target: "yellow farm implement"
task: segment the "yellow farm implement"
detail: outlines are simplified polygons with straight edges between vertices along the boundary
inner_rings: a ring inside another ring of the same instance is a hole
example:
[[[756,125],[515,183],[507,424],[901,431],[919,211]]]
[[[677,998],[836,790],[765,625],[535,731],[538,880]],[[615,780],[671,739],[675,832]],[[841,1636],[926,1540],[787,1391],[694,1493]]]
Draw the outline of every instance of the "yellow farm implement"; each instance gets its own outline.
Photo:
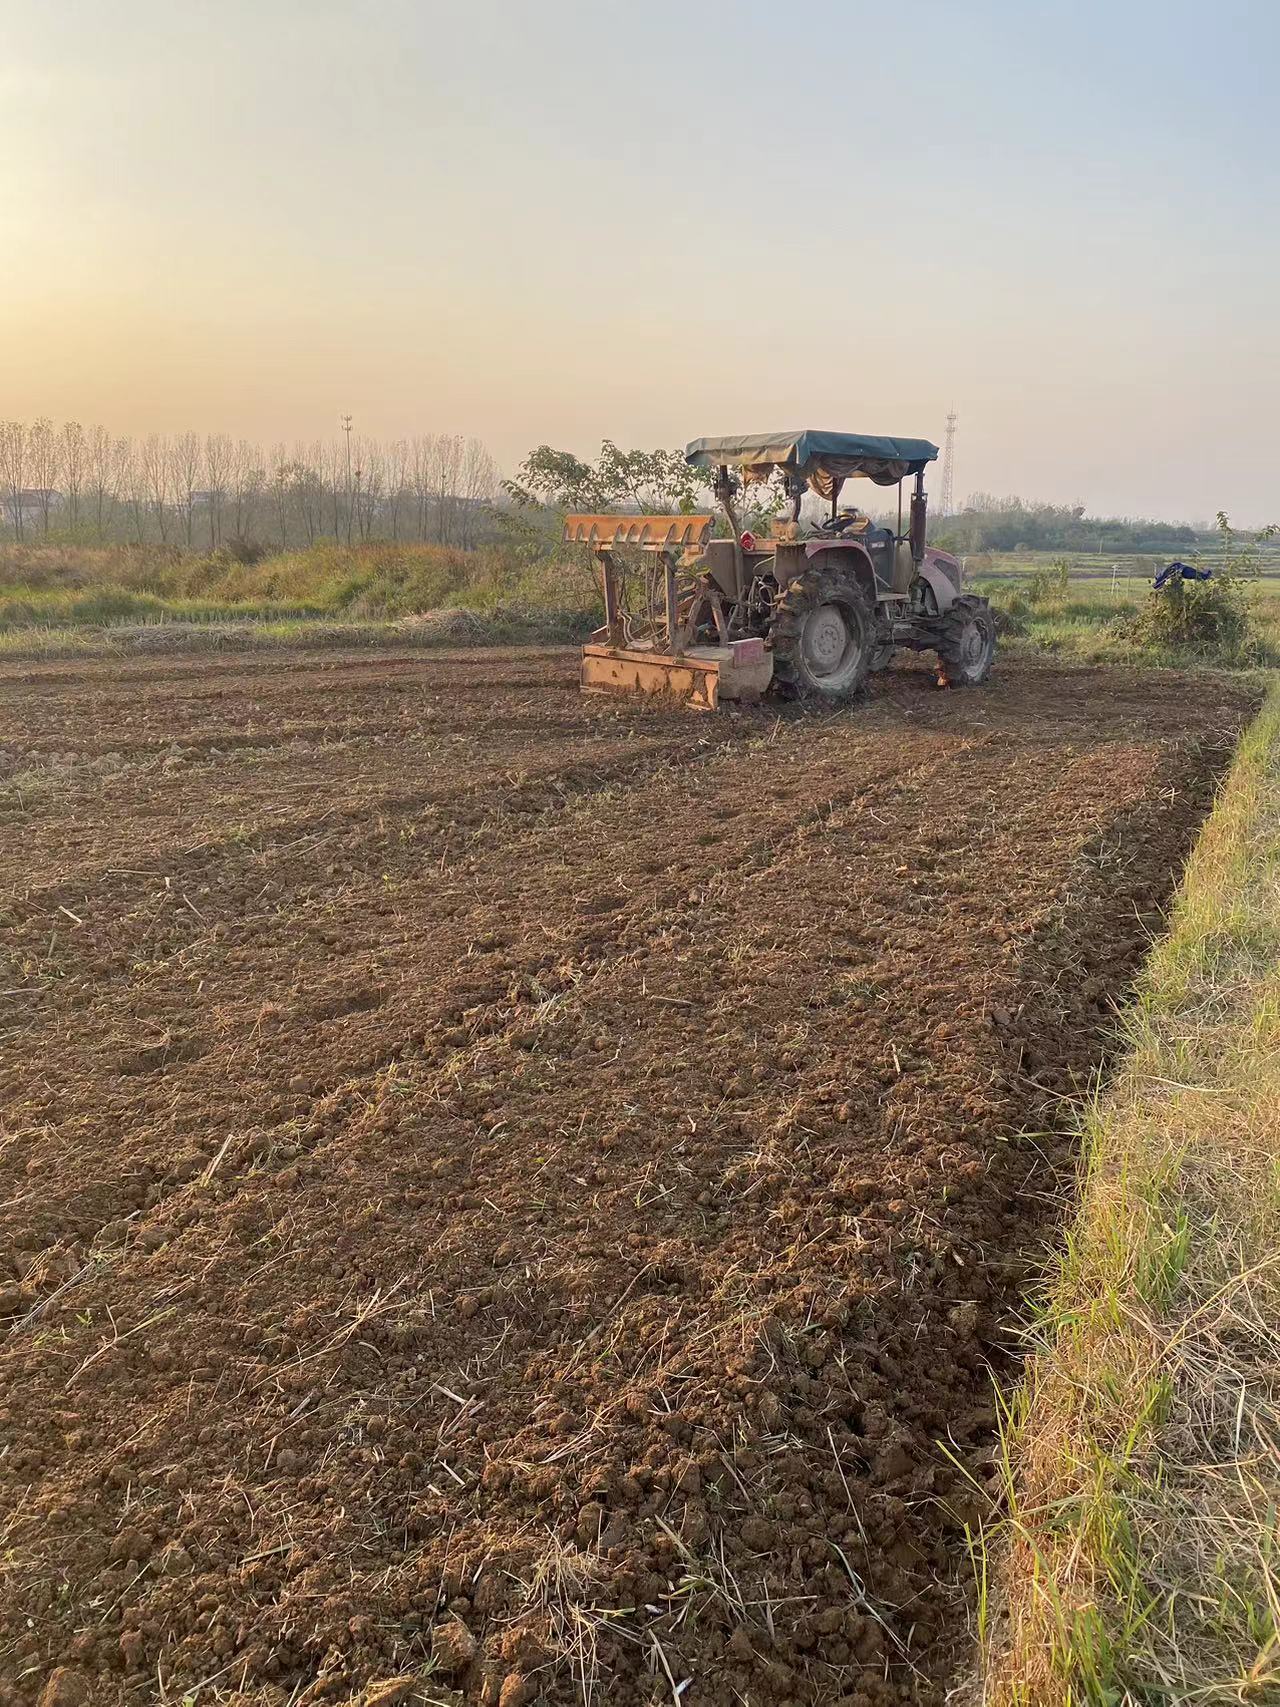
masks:
[[[682,565],[705,550],[712,529],[711,515],[570,515],[565,526],[565,541],[591,547],[600,575],[606,621],[582,650],[581,680],[584,691],[674,698],[699,709],[716,710],[721,700],[757,700],[772,678],[772,662],[760,637],[729,638],[719,600],[708,598]],[[708,619],[717,627],[716,644],[694,638]],[[639,570],[622,560],[618,549],[628,547],[641,554]]]

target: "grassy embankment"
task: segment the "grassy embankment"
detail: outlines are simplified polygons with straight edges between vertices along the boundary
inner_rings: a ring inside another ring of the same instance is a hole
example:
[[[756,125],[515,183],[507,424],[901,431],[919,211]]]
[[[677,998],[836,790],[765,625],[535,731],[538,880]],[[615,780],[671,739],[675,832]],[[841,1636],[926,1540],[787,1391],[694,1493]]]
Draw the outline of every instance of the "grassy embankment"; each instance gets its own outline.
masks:
[[[0,546],[0,651],[96,649],[102,631],[132,633],[142,628],[181,624],[198,643],[203,630],[210,643],[230,626],[238,643],[246,638],[272,644],[298,639],[380,640],[390,634],[428,644],[451,640],[578,639],[599,620],[589,566],[548,554],[491,546],[474,551],[386,541],[348,547],[330,542],[245,563],[228,552],[192,553],[157,547]]]
[[[979,1545],[987,1702],[997,1707],[1154,1707],[1158,1704],[1280,1701],[1280,951],[1280,686],[1273,686],[1189,862],[1167,937],[1156,947],[1127,1025],[1129,1051],[1124,1069],[1087,1117],[1082,1199],[1035,1330],[1027,1378],[1008,1410],[1004,1435],[1008,1515]]]
[[[597,595],[585,554],[564,556],[541,540],[467,550],[381,541],[349,547],[328,542],[243,563],[228,552],[185,552],[166,547],[0,546],[0,652],[95,650],[115,637],[132,644],[140,630],[166,625],[165,642],[281,644],[293,640],[380,641],[389,637],[421,643],[581,639],[599,620]],[[1041,652],[1083,662],[1186,664],[1227,660],[1189,657],[1134,638],[1125,628],[1147,599],[1152,562],[1128,560],[1114,577],[1101,559],[985,555],[967,561],[968,580],[1006,614],[1005,652]],[[1280,660],[1280,575],[1254,580],[1247,595],[1258,633],[1252,664]]]

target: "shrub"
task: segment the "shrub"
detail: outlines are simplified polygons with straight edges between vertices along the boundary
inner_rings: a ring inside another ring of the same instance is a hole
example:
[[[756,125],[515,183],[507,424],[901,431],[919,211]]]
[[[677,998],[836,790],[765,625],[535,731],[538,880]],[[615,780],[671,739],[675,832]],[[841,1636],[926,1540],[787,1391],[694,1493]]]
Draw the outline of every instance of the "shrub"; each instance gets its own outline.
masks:
[[[992,611],[996,632],[1000,637],[1024,637],[1031,631],[1025,615],[1025,604],[1016,598],[1005,605],[992,604]],[[1015,609],[1015,605],[1022,607]]]
[[[269,554],[269,548],[258,541],[236,536],[219,546],[218,550],[226,554],[229,559],[240,564],[251,566],[256,564]]]
[[[1065,598],[1069,587],[1070,565],[1066,558],[1058,558],[1044,568],[1036,571],[1031,577],[1026,590],[1026,598],[1031,606],[1041,608],[1054,604]]]
[[[1210,580],[1200,581],[1172,577],[1161,587],[1153,590],[1136,616],[1116,622],[1117,632],[1139,646],[1169,655],[1229,666],[1248,666],[1269,663],[1269,650],[1255,624],[1250,601],[1252,586],[1260,572],[1260,545],[1275,535],[1276,527],[1267,527],[1251,538],[1233,530],[1225,513],[1220,512],[1216,521],[1224,548],[1221,563]]]
[[[1258,639],[1248,606],[1246,589],[1238,579],[1223,573],[1206,582],[1187,582],[1176,576],[1151,593],[1141,610],[1123,625],[1129,638],[1141,645],[1172,653],[1189,654],[1230,664],[1257,661]]]

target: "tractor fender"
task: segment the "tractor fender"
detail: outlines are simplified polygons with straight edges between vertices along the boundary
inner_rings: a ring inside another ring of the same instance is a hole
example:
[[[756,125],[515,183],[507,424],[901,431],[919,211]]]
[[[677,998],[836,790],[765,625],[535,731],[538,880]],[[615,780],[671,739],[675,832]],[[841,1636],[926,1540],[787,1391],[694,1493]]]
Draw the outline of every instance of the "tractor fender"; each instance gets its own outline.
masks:
[[[961,577],[960,564],[951,554],[928,548],[918,571],[919,576],[930,586],[935,598],[939,614],[943,614],[951,607],[960,591]]]
[[[846,572],[852,572],[874,603],[878,596],[876,577],[872,559],[864,547],[853,540],[818,540],[806,541],[804,554],[807,561],[818,560],[819,564]]]

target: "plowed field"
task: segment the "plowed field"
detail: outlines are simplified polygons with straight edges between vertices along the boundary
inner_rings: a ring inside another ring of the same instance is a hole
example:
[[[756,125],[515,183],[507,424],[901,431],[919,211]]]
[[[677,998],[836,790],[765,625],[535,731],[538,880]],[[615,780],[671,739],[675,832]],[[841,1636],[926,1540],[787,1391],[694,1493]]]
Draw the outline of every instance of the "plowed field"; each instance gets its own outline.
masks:
[[[582,699],[570,654],[281,654],[0,667],[0,1564],[0,1703],[427,1702],[744,1705],[938,1703],[965,1639],[971,1593],[962,1532],[992,1471],[992,1369],[1008,1374],[1019,1290],[1058,1213],[1067,1102],[1104,1060],[1114,1019],[1249,705],[1244,690],[1161,675],[1008,666],[980,693],[938,693],[925,670],[889,673],[858,708],[834,716],[765,709],[713,717]]]

